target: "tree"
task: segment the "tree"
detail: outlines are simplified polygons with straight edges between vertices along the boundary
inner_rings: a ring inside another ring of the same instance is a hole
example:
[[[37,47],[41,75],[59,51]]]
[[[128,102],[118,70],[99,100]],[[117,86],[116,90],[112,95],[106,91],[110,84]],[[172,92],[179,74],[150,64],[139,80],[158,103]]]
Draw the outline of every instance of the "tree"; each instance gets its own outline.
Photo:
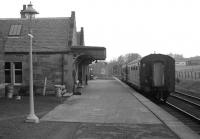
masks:
[[[128,63],[134,60],[136,60],[142,57],[137,53],[129,53],[125,55],[121,55],[116,59],[118,60],[113,60],[108,63],[109,71],[110,74],[114,74],[119,73],[117,74],[121,73],[121,66],[126,63]]]
[[[137,53],[129,53],[125,55],[125,62],[128,63],[130,62],[138,59],[142,57]]]
[[[172,57],[176,60],[180,60],[184,59],[183,55],[181,54],[175,54],[169,53],[171,54],[167,54]]]
[[[125,62],[125,57],[122,55],[118,57],[117,62],[119,65],[123,65]]]

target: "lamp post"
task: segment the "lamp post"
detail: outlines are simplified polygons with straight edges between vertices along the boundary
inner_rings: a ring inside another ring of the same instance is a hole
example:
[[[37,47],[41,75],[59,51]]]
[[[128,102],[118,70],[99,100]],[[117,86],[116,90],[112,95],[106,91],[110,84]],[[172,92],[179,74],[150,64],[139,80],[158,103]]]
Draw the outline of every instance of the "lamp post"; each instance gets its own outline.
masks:
[[[26,17],[28,17],[30,23],[29,24],[29,32],[28,36],[30,37],[30,48],[29,55],[30,63],[29,61],[30,66],[29,67],[30,69],[29,74],[30,78],[29,79],[29,92],[30,94],[29,93],[30,99],[30,112],[26,119],[26,122],[39,123],[39,118],[35,115],[34,108],[34,102],[33,87],[33,69],[32,54],[32,40],[33,38],[31,25],[32,19],[36,13],[37,14],[39,13],[34,9],[33,8],[31,2],[30,3],[27,8],[22,12],[24,13]]]

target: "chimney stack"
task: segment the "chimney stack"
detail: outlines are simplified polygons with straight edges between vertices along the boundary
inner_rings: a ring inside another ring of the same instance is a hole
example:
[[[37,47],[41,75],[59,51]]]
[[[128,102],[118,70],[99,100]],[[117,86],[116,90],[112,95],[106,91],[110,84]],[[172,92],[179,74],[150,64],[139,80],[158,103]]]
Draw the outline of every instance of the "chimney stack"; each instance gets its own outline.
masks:
[[[83,46],[85,45],[84,40],[84,29],[85,28],[81,27],[80,36],[80,45]]]
[[[75,11],[72,11],[71,14],[71,18],[74,19],[75,19]]]
[[[20,13],[21,17],[22,18],[26,18],[26,16],[24,12],[23,11],[26,10],[26,5],[23,5],[23,10],[22,9]]]
[[[75,11],[72,11],[71,13],[70,22],[71,20],[70,24],[70,28],[73,29],[74,28],[75,20]]]

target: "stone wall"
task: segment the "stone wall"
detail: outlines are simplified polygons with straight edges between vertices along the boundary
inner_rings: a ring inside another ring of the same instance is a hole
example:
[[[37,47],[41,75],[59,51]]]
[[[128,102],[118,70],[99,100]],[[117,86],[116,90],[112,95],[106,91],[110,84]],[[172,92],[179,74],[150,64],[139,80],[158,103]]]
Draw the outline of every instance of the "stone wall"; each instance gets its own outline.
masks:
[[[4,96],[5,89],[4,80],[4,53],[3,49],[4,51],[3,44],[4,43],[2,38],[0,38],[0,50],[1,48],[0,53],[0,97]]]
[[[74,83],[73,78],[73,73],[72,75],[74,68],[75,68],[73,63],[74,61],[73,57],[71,56],[73,55],[65,55],[64,58],[65,63],[64,64],[64,83],[69,91],[72,92]]]
[[[4,77],[4,64],[3,55],[2,57],[0,53],[0,97],[4,96],[5,95],[4,92],[5,94],[5,90]]]
[[[47,91],[53,91],[54,89],[54,85],[61,84],[63,84],[63,73],[62,71],[63,59],[61,54],[50,54],[52,55],[36,54],[38,55],[34,55],[33,62],[33,71],[34,85],[41,89],[40,92],[42,89],[44,84],[45,76],[47,79]],[[27,76],[29,76],[29,72],[25,72],[27,73]],[[27,68],[28,70],[30,69],[28,68]],[[26,82],[28,82],[27,80]],[[28,63],[27,64],[28,66]]]
[[[72,79],[72,56],[67,54],[33,54],[33,73],[34,85],[36,88],[37,93],[41,94],[44,86],[44,81],[46,76],[47,80],[47,93],[51,93],[55,91],[54,85],[61,84],[66,85],[67,89],[70,90],[72,89],[72,84],[73,86]],[[29,86],[29,55],[27,54],[6,54],[5,59],[6,62],[22,62],[22,71],[23,69],[22,75],[23,81],[22,85],[25,86]]]

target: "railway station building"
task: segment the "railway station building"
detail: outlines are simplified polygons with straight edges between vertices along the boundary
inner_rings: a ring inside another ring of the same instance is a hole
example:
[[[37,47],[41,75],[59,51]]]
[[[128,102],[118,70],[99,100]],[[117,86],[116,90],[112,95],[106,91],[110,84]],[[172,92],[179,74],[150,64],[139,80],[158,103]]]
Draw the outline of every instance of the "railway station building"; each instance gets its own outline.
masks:
[[[68,91],[72,92],[75,83],[78,79],[83,85],[86,82],[89,68],[88,67],[89,64],[96,60],[105,60],[106,56],[106,47],[87,46],[85,45],[84,36],[84,29],[82,26],[79,32],[76,27],[76,20],[75,13],[73,10],[70,17],[41,18],[33,18],[30,27],[30,22],[26,16],[23,12],[28,6],[24,5],[20,13],[21,18],[14,18],[0,19],[0,88],[0,96],[4,96],[6,93],[5,89],[8,84],[14,86],[14,92],[18,92],[21,87],[29,87],[29,59],[30,39],[28,35],[31,26],[32,31],[32,35],[34,36],[32,45],[33,53],[33,77],[34,87],[35,91],[40,93],[43,87],[45,78],[47,79],[47,92],[55,91],[54,85],[65,85]],[[27,5],[32,7],[32,4]]]

